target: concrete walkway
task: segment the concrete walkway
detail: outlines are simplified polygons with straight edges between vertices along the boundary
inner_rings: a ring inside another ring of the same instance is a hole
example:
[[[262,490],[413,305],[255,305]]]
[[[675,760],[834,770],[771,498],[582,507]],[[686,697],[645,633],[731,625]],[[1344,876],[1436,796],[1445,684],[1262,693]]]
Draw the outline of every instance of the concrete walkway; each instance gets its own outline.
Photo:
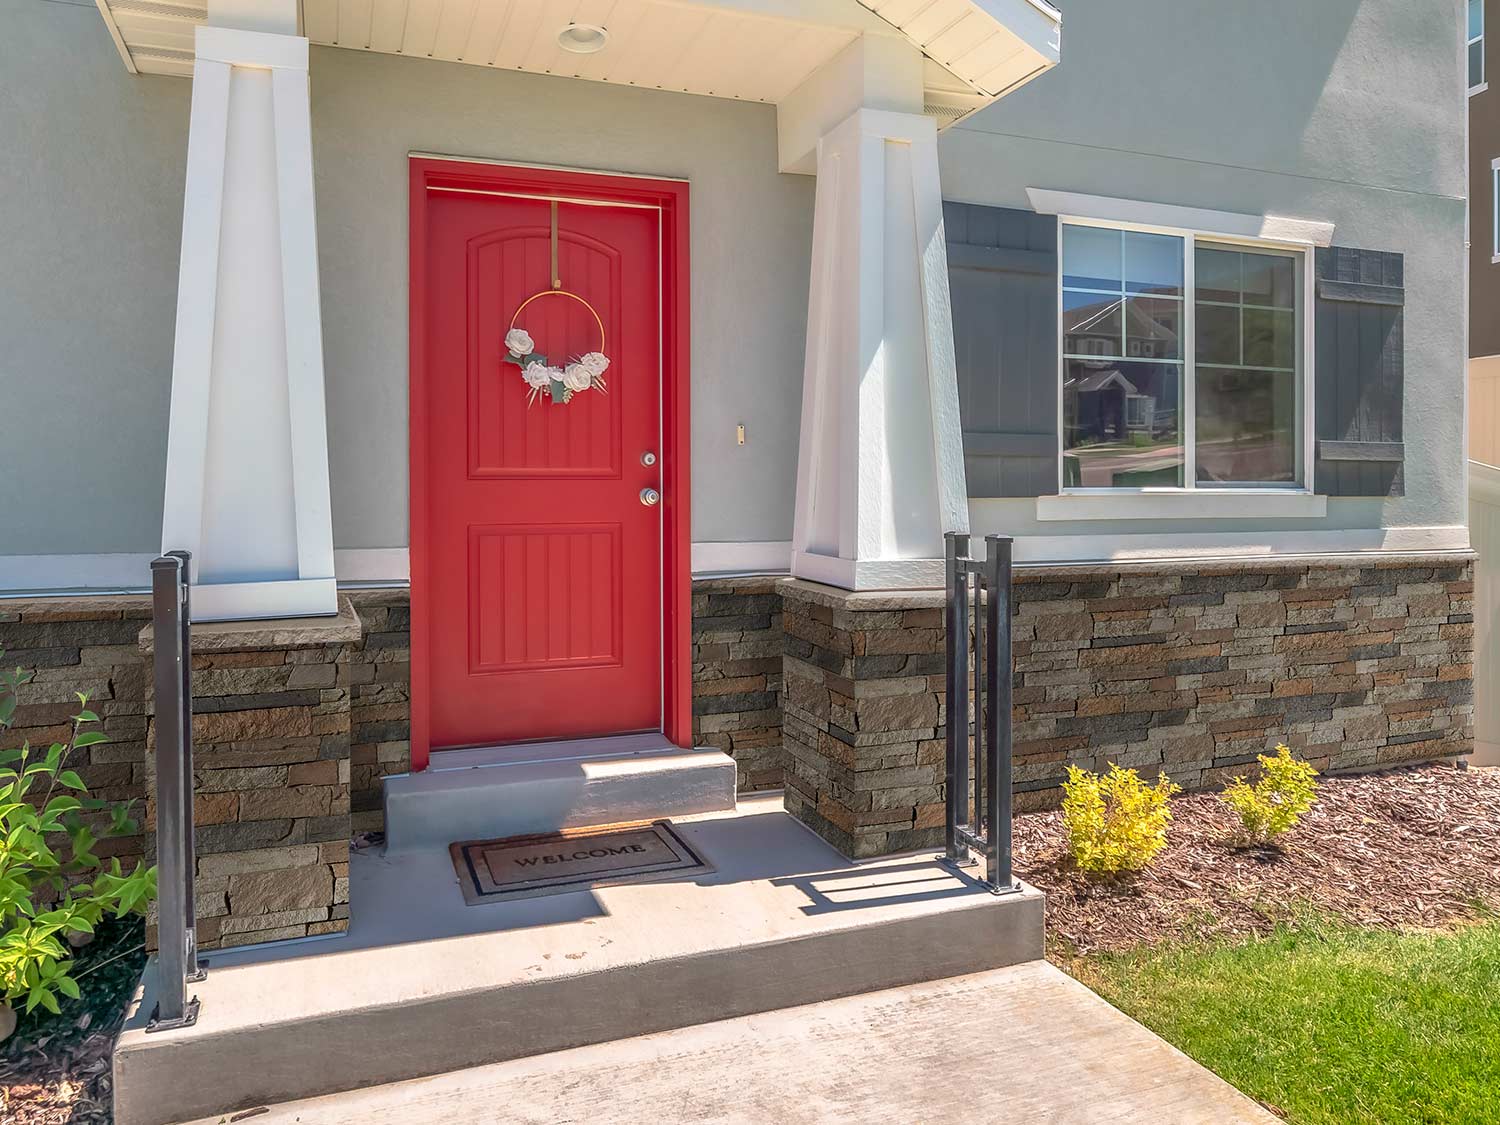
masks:
[[[276,1106],[247,1119],[258,1125],[559,1125],[563,1123],[839,1123],[908,1121],[925,1123],[1140,1123],[1144,1125],[1268,1125],[1279,1120],[1047,962],[1035,961],[1013,967],[745,1017]]]

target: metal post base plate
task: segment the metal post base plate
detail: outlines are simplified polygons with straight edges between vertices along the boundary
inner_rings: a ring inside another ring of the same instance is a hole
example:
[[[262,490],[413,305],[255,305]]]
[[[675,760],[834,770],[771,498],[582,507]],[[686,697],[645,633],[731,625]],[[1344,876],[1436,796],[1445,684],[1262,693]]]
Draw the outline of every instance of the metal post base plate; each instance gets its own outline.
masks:
[[[980,860],[975,856],[970,854],[957,858],[950,857],[945,854],[940,854],[934,858],[943,865],[956,870],[963,870],[979,866]]]
[[[147,1033],[170,1030],[195,1025],[200,1009],[200,1001],[195,995],[186,1003],[183,1016],[179,1019],[163,1020],[158,1018],[159,1005],[154,1009],[145,1029]]]
[[[980,884],[993,895],[1000,896],[1018,893],[1022,890],[1019,883],[1001,884],[983,880]]]

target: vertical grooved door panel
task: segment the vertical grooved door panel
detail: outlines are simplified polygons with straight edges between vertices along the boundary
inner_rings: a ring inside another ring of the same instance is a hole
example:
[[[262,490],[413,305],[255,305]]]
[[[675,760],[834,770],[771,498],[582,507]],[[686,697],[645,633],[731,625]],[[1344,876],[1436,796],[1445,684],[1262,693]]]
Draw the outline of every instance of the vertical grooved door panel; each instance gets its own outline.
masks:
[[[455,192],[437,197],[430,212],[426,309],[429,431],[427,482],[431,567],[431,742],[434,747],[483,745],[659,729],[662,722],[662,555],[660,508],[641,504],[641,490],[660,487],[660,465],[642,465],[643,452],[660,453],[659,213],[655,209],[558,204],[557,270],[562,292],[553,292],[549,204],[546,200]],[[604,388],[579,392],[566,405],[532,393],[516,364],[506,362],[505,334],[514,321],[555,366],[597,349],[610,357]]]

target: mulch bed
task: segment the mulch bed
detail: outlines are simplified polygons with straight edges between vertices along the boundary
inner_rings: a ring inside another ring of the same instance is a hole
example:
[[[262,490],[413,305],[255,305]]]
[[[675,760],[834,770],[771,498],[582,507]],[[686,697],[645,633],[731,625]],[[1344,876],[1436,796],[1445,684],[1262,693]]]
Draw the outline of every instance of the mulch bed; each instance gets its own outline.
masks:
[[[1015,864],[1018,876],[1045,891],[1049,953],[1063,959],[1187,937],[1242,937],[1265,933],[1309,910],[1356,925],[1388,928],[1448,926],[1500,908],[1500,769],[1461,769],[1448,765],[1428,765],[1354,776],[1321,778],[1317,804],[1275,847],[1243,846],[1237,817],[1212,792],[1174,798],[1168,846],[1144,873],[1104,882],[1081,875],[1068,858],[1060,811],[1021,815],[1015,822]]]
[[[113,1119],[111,1104],[111,1051],[128,1003],[144,967],[144,922],[138,918],[101,923],[94,941],[80,950],[73,964],[82,995],[80,1002],[61,999],[61,1015],[53,1015],[39,1008],[30,1014],[21,1013],[16,1032],[0,1045],[0,1122],[17,1125],[108,1125]]]

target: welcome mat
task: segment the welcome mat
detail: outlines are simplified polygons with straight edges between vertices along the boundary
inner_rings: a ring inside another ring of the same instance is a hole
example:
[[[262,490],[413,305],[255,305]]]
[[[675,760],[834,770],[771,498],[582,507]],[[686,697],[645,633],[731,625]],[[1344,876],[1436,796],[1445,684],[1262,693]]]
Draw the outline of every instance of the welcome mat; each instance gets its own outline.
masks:
[[[664,820],[648,824],[569,830],[560,833],[452,843],[449,850],[467,903],[473,905],[505,898],[518,898],[644,881],[668,872],[673,877],[714,871]]]

